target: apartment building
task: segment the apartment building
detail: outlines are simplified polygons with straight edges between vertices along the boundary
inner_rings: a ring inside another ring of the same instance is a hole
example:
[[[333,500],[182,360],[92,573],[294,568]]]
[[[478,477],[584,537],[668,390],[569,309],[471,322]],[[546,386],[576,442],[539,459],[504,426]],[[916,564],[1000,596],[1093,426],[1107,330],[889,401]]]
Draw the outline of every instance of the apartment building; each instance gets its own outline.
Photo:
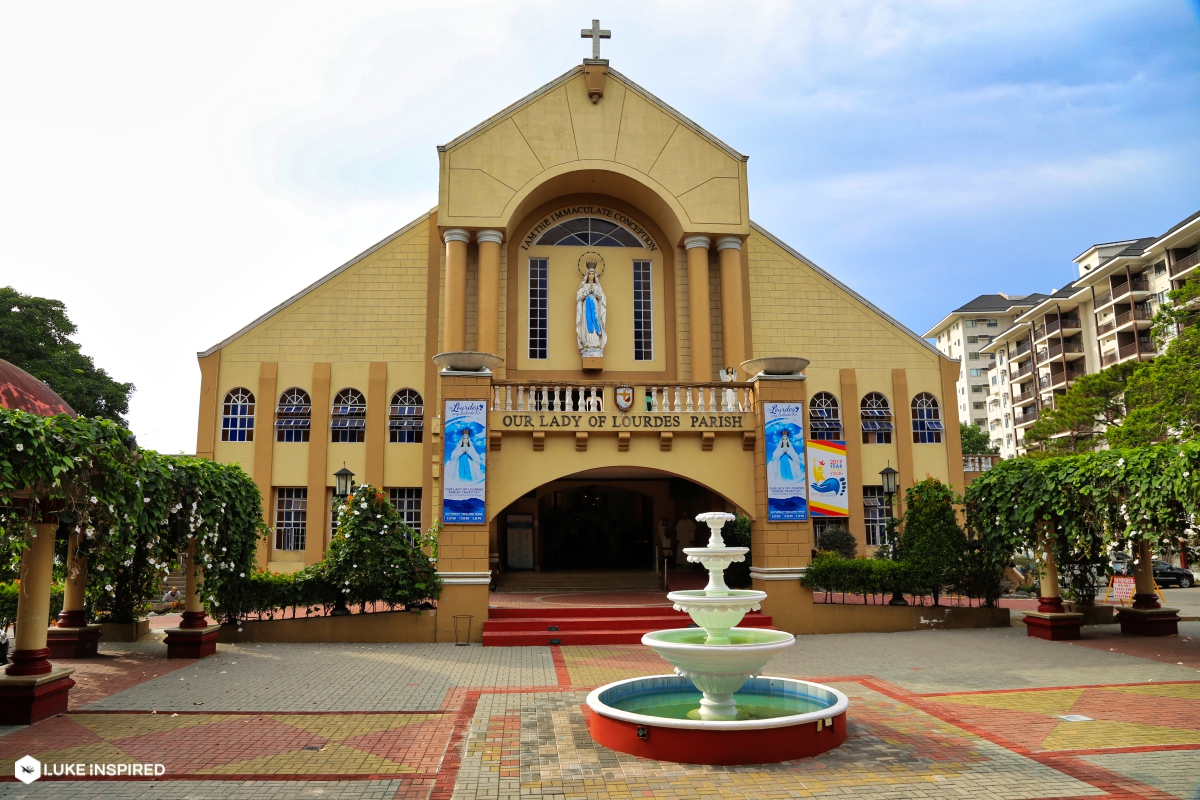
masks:
[[[959,419],[993,432],[993,444],[998,446],[989,411],[989,400],[1001,397],[992,388],[991,371],[996,363],[995,353],[984,349],[998,336],[1010,329],[1016,320],[1047,297],[1041,294],[1017,295],[999,293],[980,296],[950,313],[923,335],[946,356],[961,361],[956,386],[956,398],[959,408]]]
[[[978,359],[987,359],[987,425],[1004,458],[1024,453],[1024,433],[1079,377],[1125,361],[1150,360],[1158,354],[1151,332],[1152,318],[1169,291],[1181,285],[1195,271],[1200,255],[1200,212],[1195,213],[1160,236],[1094,244],[1074,259],[1080,276],[1070,284],[1043,297],[980,348]]]

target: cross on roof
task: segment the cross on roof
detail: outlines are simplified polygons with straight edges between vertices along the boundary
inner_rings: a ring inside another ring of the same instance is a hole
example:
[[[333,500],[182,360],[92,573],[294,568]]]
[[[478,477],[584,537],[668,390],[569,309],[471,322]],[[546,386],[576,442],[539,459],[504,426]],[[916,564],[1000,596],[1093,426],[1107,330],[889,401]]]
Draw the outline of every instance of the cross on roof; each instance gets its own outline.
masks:
[[[581,38],[592,38],[592,57],[595,61],[600,59],[600,39],[611,39],[611,31],[599,29],[599,19],[593,19],[591,29],[581,29]]]

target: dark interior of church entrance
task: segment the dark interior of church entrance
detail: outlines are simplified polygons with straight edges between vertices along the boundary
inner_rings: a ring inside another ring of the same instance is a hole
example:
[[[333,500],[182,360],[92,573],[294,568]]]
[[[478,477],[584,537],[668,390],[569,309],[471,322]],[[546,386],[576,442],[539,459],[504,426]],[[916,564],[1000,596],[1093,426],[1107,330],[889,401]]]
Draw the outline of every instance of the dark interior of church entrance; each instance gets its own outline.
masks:
[[[574,489],[552,492],[539,498],[539,515],[541,526],[542,568],[548,570],[581,569],[654,570],[654,505],[651,497],[636,491],[594,485]]]

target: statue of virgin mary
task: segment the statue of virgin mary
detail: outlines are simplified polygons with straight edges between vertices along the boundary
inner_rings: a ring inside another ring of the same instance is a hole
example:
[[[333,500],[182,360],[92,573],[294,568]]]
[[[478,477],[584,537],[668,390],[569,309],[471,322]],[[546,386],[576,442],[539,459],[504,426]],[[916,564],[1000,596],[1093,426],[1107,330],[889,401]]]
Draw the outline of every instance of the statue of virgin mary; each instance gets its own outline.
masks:
[[[596,272],[596,263],[589,261],[587,265],[587,272],[577,292],[576,327],[579,348],[583,357],[602,357],[607,340],[606,330],[606,299]]]

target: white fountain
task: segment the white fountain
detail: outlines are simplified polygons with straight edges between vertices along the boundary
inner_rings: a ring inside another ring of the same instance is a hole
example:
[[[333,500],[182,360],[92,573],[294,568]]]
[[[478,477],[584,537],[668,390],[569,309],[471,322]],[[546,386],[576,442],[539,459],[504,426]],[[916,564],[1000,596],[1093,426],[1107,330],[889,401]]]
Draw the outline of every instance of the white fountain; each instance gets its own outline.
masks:
[[[686,612],[698,628],[674,628],[646,633],[641,640],[674,667],[674,675],[651,676],[615,682],[594,690],[586,700],[593,713],[588,724],[594,739],[614,749],[656,759],[711,764],[765,763],[813,755],[840,745],[845,739],[846,695],[830,687],[794,679],[760,677],[767,662],[795,643],[794,635],[781,630],[737,627],[747,613],[759,609],[768,595],[763,591],[730,589],[724,581],[724,570],[732,563],[743,561],[749,548],[725,546],[721,528],[735,517],[730,513],[705,513],[695,518],[711,528],[707,547],[684,549],[690,562],[702,564],[710,573],[706,588],[668,593],[676,610]],[[789,736],[779,737],[780,729],[788,729]]]

